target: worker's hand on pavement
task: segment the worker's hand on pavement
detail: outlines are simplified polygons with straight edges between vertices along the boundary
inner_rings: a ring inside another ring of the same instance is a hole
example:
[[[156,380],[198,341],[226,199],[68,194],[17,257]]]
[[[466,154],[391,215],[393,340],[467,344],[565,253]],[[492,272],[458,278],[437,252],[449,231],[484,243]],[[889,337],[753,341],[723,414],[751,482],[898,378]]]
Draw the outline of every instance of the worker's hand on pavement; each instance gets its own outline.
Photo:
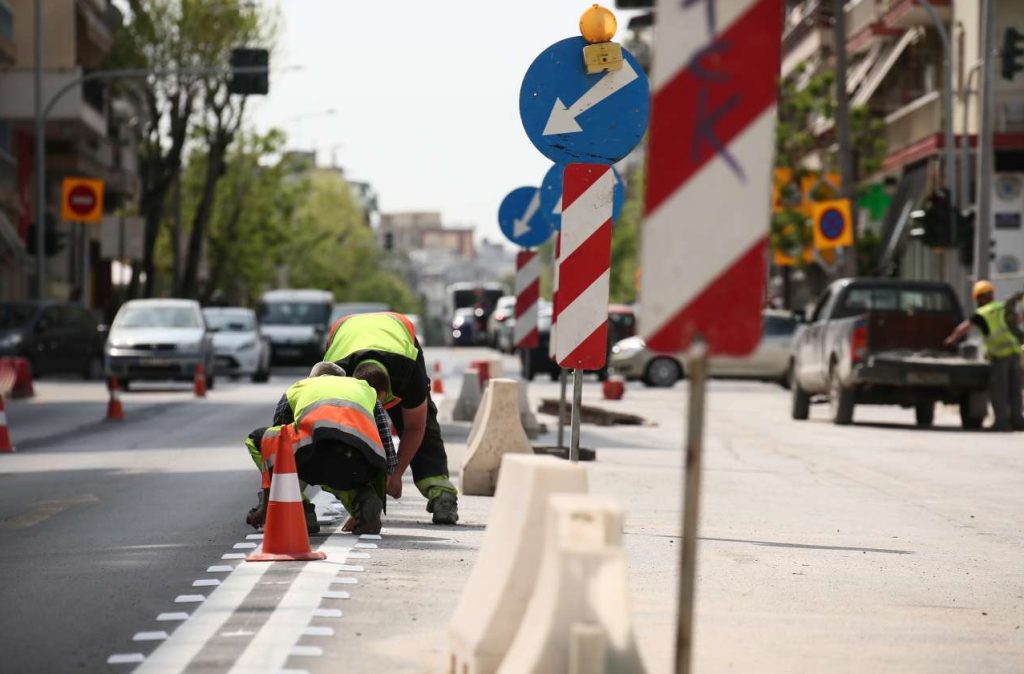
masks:
[[[258,529],[262,527],[264,524],[266,516],[266,508],[263,504],[259,506],[251,509],[247,512],[246,523],[253,527]]]
[[[352,533],[358,524],[358,520],[353,516],[349,516],[345,522],[342,527],[342,531],[348,533]]]
[[[945,346],[950,347],[954,345],[958,340],[954,337],[956,336],[950,336],[946,338],[945,339],[943,343]]]
[[[396,473],[389,476],[387,484],[387,494],[396,499],[400,499],[402,495],[402,475]]]

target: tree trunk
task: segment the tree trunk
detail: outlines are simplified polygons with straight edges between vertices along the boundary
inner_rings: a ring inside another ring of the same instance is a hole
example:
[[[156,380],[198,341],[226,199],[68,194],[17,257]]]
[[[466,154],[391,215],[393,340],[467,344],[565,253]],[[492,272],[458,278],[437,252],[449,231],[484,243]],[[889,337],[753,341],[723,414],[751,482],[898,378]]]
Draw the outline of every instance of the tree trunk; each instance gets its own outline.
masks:
[[[210,218],[216,197],[216,187],[223,173],[226,151],[231,141],[232,134],[219,128],[214,134],[210,142],[202,194],[194,215],[188,242],[185,267],[181,277],[181,286],[178,291],[179,296],[189,298],[198,298],[198,277],[199,265],[207,224]]]

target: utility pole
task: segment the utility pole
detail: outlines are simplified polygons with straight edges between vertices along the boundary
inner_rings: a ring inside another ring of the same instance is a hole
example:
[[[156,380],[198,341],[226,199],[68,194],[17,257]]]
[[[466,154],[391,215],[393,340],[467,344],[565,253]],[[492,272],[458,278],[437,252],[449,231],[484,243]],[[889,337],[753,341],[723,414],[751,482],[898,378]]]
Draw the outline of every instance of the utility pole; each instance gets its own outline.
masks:
[[[836,62],[835,76],[836,96],[836,125],[838,145],[838,157],[841,183],[840,193],[842,197],[850,201],[854,235],[854,245],[844,251],[842,262],[842,273],[848,276],[857,276],[856,233],[857,214],[853,198],[854,194],[854,170],[849,131],[849,105],[847,91],[847,69],[846,36],[844,6],[846,0],[834,0],[834,38]]]
[[[980,75],[979,116],[976,198],[974,274],[975,280],[988,279],[990,272],[991,224],[991,188],[994,164],[993,131],[993,103],[992,67],[994,60],[994,0],[982,0],[982,23],[980,55],[982,60]]]
[[[42,83],[43,55],[42,0],[35,0],[34,5],[34,103],[36,159],[36,187],[34,203],[34,213],[36,218],[37,298],[41,301],[47,300],[47,275],[45,249],[45,156],[45,122],[39,123],[43,119]]]

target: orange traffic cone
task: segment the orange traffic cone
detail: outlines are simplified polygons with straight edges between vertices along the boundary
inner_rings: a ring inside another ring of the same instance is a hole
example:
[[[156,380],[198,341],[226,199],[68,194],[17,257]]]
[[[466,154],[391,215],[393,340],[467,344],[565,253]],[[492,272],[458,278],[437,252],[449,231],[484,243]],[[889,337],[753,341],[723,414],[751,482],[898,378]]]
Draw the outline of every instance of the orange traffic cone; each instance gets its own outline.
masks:
[[[194,396],[204,398],[207,392],[204,363],[200,362],[196,366],[194,378]]]
[[[119,384],[116,377],[109,377],[108,383],[109,398],[106,419],[111,420],[125,420],[123,407],[119,397]]]
[[[444,395],[444,389],[441,370],[441,365],[439,361],[436,361],[434,367],[434,376],[431,388],[433,394],[440,395]]]
[[[246,561],[305,561],[326,559],[326,554],[322,552],[312,552],[310,548],[300,486],[298,480],[294,456],[291,445],[291,434],[281,433],[278,437],[279,446],[276,452],[265,524],[262,551],[248,556]]]
[[[3,395],[0,393],[0,453],[11,453],[15,451],[15,449],[11,442],[7,426]]]

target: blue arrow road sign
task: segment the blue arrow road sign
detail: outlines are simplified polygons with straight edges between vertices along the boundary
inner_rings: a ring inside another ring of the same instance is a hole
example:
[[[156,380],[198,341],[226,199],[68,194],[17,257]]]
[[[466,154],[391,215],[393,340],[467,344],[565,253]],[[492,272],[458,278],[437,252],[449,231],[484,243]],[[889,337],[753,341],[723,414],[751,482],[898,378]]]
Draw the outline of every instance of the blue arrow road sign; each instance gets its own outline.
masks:
[[[619,70],[587,75],[583,59],[583,50],[588,44],[581,36],[558,41],[542,52],[530,66],[521,85],[520,98],[520,115],[527,135],[540,152],[556,163],[562,164],[575,162],[613,164],[629,154],[642,139],[648,124],[650,93],[648,79],[634,57],[623,48],[624,63]]]
[[[556,164],[545,175],[540,191],[540,208],[555,230],[561,230],[562,211],[561,206],[563,186],[563,177],[564,165]],[[625,186],[621,175],[613,168],[613,172],[616,179],[613,194],[613,209],[612,218],[615,222],[621,214],[625,199]]]
[[[520,187],[509,193],[502,202],[499,208],[498,217],[500,229],[511,242],[521,247],[536,247],[547,241],[553,231],[549,221],[540,210],[540,191],[534,187]]]

